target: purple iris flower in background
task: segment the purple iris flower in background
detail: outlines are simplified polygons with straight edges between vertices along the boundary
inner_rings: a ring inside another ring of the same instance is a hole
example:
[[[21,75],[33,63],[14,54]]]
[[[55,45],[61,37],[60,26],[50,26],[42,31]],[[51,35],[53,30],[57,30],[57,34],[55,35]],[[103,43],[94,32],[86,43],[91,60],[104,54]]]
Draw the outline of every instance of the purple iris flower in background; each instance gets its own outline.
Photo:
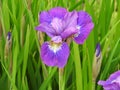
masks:
[[[75,42],[80,43],[78,44],[83,44],[84,41],[87,37],[93,27],[93,24],[91,19],[89,15],[83,11],[81,12],[74,11],[70,12],[68,12],[65,8],[59,7],[55,7],[57,8],[52,8],[52,9],[48,11],[44,11],[39,14],[39,20],[40,24],[36,27],[36,30],[41,31],[45,33],[50,37],[51,37],[51,41],[43,43],[43,45],[41,47],[41,53],[40,51],[41,58],[44,63],[49,66],[56,66],[60,68],[63,68],[66,64],[70,53],[69,48],[66,42],[65,41],[67,38],[72,37],[74,38]],[[82,16],[79,15],[81,14]]]
[[[103,86],[104,90],[120,90],[120,70],[110,75],[110,77],[105,81],[99,81],[98,84]]]

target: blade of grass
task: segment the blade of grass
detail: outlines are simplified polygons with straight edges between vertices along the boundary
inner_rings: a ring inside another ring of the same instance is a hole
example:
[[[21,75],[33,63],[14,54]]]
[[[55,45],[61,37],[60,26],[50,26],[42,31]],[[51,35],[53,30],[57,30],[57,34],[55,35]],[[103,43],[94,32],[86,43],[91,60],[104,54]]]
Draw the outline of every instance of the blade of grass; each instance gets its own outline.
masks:
[[[80,56],[79,49],[78,45],[74,42],[73,42],[74,56],[74,61],[76,73],[76,84],[77,90],[83,90],[82,85],[83,87],[82,82],[82,77],[81,64]]]
[[[47,86],[51,81],[51,80],[57,69],[56,67],[54,68],[53,68],[47,78],[42,84],[39,89],[40,90],[45,90]]]
[[[22,85],[26,87],[23,87],[23,89],[27,88],[25,85],[25,77],[27,65],[28,56],[29,50],[29,43],[30,33],[30,29],[28,24],[27,30],[25,43],[24,50],[24,58],[23,62],[22,75]]]

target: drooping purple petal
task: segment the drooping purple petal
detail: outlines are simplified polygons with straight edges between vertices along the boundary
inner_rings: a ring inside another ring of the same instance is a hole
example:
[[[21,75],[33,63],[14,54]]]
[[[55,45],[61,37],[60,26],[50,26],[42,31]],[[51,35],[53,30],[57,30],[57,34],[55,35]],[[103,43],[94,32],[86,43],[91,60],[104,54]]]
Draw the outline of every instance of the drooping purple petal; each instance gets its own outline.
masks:
[[[74,37],[74,41],[79,44],[83,44],[84,42],[87,38],[94,26],[95,25],[91,22],[89,23],[88,23],[85,25],[83,25],[78,28],[81,28],[77,30],[79,30],[78,35]]]
[[[90,15],[83,11],[79,11],[81,12],[78,12],[77,24],[76,28],[77,28],[79,32],[75,35],[74,41],[79,44],[83,44],[84,42],[87,38],[94,26],[94,24],[93,23]]]
[[[47,11],[44,11],[40,13],[39,16],[39,22],[42,23],[44,22],[51,23],[52,19],[52,18]]]
[[[68,44],[64,42],[62,45],[61,51],[60,49],[56,54],[57,59],[58,61],[57,65],[59,68],[63,68],[66,64],[69,56],[69,51],[70,53],[68,45],[66,45]]]
[[[100,85],[102,85],[105,90],[120,90],[120,70],[110,75],[110,77],[105,81],[100,80],[98,83]]]
[[[67,12],[68,11],[64,8],[60,7],[54,7],[56,8],[51,8],[53,9],[49,10],[49,14],[54,18],[55,17],[62,19],[65,15]]]
[[[68,27],[68,28],[64,30],[61,34],[61,37],[64,39],[72,35],[73,35],[79,31],[74,27]]]
[[[60,68],[63,68],[66,64],[68,59],[69,53],[69,48],[67,44],[65,42],[61,44],[52,43],[52,44],[48,42],[44,42],[46,43],[42,43],[44,44],[42,45],[40,55],[42,60],[46,65],[51,66],[56,66]]]
[[[87,12],[83,11],[79,11],[78,14],[77,24],[82,27],[83,26],[84,26],[89,23],[92,23],[92,18],[91,17]]]
[[[56,33],[54,29],[51,27],[53,26],[51,26],[47,23],[42,23],[34,29],[36,29],[36,30],[44,32],[49,36],[52,37],[56,35]]]

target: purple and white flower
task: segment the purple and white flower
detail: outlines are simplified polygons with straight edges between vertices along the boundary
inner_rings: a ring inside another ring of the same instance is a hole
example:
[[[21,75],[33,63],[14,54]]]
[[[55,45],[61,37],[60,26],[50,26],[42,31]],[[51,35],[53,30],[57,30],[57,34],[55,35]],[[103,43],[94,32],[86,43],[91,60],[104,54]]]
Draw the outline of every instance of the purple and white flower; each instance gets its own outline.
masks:
[[[101,81],[101,79],[98,83],[98,84],[103,86],[104,90],[120,90],[120,70],[116,72],[110,75],[110,77],[105,81]]]
[[[83,43],[88,36],[88,35],[92,29],[94,25],[93,24],[91,19],[89,15],[83,11],[79,12],[75,11],[71,12],[69,12],[64,8],[60,7],[56,7],[48,11],[44,11],[39,14],[39,20],[40,24],[36,27],[36,30],[41,31],[45,33],[50,37],[51,37],[51,41],[49,42],[45,42],[41,47],[41,53],[40,51],[41,58],[44,63],[49,66],[56,66],[60,68],[64,67],[66,64],[70,53],[69,48],[66,42],[65,41],[67,38],[72,37],[74,38],[74,41],[80,44],[84,44]]]

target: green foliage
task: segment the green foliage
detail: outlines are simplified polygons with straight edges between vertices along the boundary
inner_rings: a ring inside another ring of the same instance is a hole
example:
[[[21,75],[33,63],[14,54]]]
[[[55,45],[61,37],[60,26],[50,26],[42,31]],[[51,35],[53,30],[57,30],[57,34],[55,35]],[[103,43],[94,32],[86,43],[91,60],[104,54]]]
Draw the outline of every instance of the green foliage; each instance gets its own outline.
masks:
[[[57,90],[59,87],[59,75],[58,71],[60,71],[55,67],[48,67],[44,65],[41,61],[39,53],[40,49],[39,41],[38,35],[36,30],[35,32],[35,26],[37,26],[39,22],[38,19],[38,15],[41,11],[45,10],[49,10],[49,9],[57,6],[61,6],[66,8],[70,11],[75,10],[80,11],[78,10],[83,10],[89,13],[93,20],[94,24],[94,28],[86,41],[83,45],[78,45],[73,42],[70,46],[71,51],[68,62],[64,69],[63,80],[64,90],[92,90],[95,85],[95,90],[102,90],[102,88],[97,85],[98,80],[106,80],[110,74],[120,69],[120,51],[119,53],[120,45],[120,0],[0,0],[0,90],[10,90],[8,89],[17,90]],[[92,78],[92,65],[94,57],[96,44],[99,42],[101,44],[102,58],[102,63],[100,72],[94,86]],[[7,43],[6,36],[8,31],[11,31],[12,35],[12,46],[9,51],[6,50],[6,41]],[[49,38],[46,35],[45,40]],[[7,54],[5,52],[9,52]]]

